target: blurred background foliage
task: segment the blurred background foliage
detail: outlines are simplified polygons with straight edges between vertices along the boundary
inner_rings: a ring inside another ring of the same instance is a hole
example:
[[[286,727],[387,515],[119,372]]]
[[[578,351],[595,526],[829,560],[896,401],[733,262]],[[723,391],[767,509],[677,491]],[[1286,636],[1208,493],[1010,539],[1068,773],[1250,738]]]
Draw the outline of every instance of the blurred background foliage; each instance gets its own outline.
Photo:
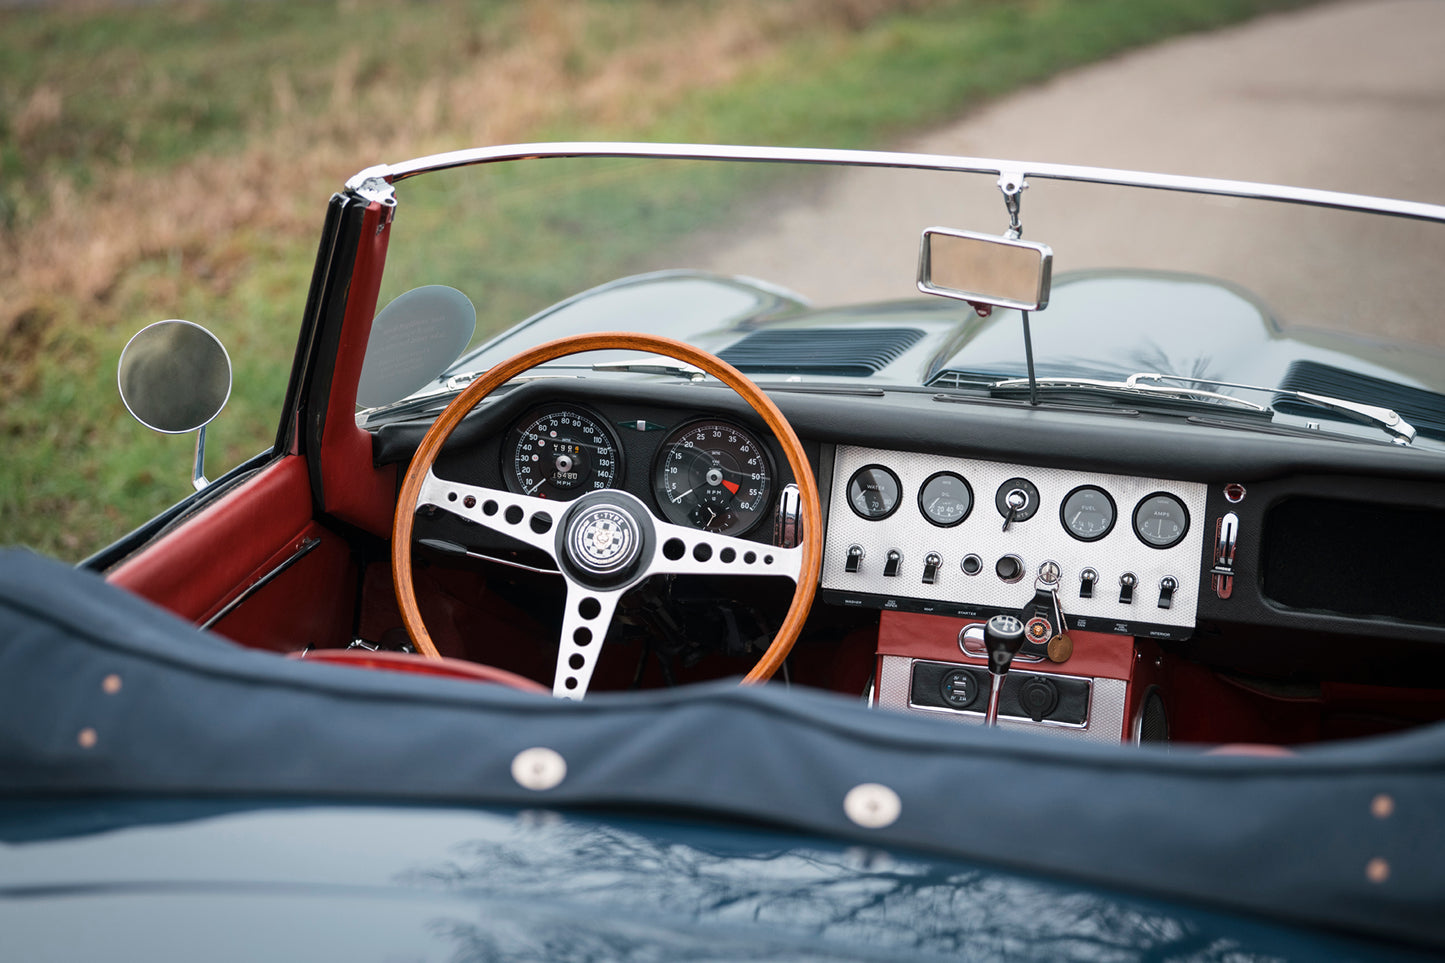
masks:
[[[211,432],[211,477],[272,443],[327,196],[361,167],[465,146],[547,139],[685,140],[846,147],[885,146],[908,132],[955,118],[981,102],[1065,69],[1177,33],[1215,27],[1308,0],[331,0],[161,2],[141,4],[62,3],[0,11],[0,509],[0,537],[69,559],[85,556],[188,493],[192,438],[154,435],[130,421],[116,395],[114,366],[128,335],[153,319],[183,317],[211,327],[227,345],[237,372],[231,403]]]

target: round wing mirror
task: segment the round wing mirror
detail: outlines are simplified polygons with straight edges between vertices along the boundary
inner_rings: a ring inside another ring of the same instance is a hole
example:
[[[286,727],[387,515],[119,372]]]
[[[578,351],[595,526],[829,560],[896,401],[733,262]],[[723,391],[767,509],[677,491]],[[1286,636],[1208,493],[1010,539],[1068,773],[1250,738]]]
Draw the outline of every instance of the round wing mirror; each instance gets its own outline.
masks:
[[[229,357],[220,341],[207,329],[185,320],[164,320],[148,325],[132,337],[121,353],[118,368],[118,384],[121,397],[128,410],[142,424],[159,432],[177,434],[190,432],[202,428],[217,416],[228,399],[232,384],[232,371]]]

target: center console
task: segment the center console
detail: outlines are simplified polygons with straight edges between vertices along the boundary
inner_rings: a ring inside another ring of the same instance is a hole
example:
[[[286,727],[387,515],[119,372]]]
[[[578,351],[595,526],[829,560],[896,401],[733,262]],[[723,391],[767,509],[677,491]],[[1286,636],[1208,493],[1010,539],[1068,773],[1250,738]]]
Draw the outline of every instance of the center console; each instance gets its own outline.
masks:
[[[1164,714],[1155,685],[1160,654],[1153,640],[1186,640],[1193,632],[1203,571],[1205,485],[1190,482],[1087,472],[840,445],[836,452],[820,596],[832,604],[882,609],[876,692],[877,705],[968,722],[982,722],[989,679],[979,626],[993,614],[1019,615],[1027,625],[1027,641],[1001,692],[998,723],[1100,741],[1146,740],[1163,736]]]

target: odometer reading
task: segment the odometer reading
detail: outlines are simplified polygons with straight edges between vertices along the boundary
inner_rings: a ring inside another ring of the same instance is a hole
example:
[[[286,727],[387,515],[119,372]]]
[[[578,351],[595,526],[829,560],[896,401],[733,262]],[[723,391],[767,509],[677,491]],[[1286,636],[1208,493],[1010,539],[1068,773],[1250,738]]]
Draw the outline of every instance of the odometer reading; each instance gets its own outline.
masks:
[[[511,430],[505,450],[504,472],[509,488],[520,493],[559,500],[572,500],[590,491],[613,487],[620,475],[621,454],[618,442],[601,419],[577,409],[558,407],[532,412]]]
[[[672,522],[710,531],[738,535],[751,529],[762,519],[771,497],[772,475],[769,456],[754,436],[740,427],[721,421],[704,421],[686,425],[665,437],[654,473],[654,492],[663,515]]]

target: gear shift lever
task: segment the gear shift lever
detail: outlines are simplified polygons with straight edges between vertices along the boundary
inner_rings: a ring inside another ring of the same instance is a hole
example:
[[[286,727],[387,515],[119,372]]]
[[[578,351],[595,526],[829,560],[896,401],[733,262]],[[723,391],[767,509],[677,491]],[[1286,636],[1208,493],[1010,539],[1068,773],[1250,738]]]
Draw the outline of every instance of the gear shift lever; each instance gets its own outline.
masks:
[[[991,675],[991,689],[985,721],[985,726],[996,726],[1001,691],[1013,658],[1020,650],[1024,641],[1025,632],[1023,622],[1014,616],[1000,614],[989,619],[984,628],[984,644],[988,654],[988,668]]]

